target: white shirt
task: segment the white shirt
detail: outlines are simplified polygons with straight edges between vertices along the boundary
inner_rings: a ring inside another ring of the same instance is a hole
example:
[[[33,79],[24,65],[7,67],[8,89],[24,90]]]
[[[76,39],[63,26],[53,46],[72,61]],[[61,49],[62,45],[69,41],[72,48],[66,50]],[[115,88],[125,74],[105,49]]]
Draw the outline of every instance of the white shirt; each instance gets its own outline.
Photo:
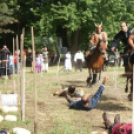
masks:
[[[36,60],[36,65],[40,65],[42,62],[42,61],[41,57],[36,57],[35,62]]]
[[[77,52],[79,53],[76,53],[74,57],[74,61],[77,61],[77,59],[81,59],[83,63],[84,59],[85,61],[83,53],[79,52],[81,53]]]

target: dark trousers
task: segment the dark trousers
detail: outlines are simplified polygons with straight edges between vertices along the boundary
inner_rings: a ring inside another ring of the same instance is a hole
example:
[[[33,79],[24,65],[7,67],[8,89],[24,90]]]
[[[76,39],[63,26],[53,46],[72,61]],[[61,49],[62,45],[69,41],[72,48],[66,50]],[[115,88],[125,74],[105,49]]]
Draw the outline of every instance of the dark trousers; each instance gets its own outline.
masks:
[[[17,74],[17,63],[14,63],[15,74],[16,72]]]
[[[124,57],[123,55],[124,65],[124,66],[128,66],[128,59],[129,55],[125,55]]]
[[[77,63],[75,65],[75,72],[77,69],[81,69],[79,70],[82,71],[82,60],[81,59],[77,59]]]

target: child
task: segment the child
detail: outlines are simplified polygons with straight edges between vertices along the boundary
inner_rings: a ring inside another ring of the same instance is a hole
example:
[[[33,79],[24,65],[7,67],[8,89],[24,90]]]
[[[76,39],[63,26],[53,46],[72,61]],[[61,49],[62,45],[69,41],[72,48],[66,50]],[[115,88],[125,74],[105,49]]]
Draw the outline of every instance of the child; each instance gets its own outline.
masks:
[[[36,73],[41,73],[41,67],[42,61],[41,57],[39,53],[36,54],[35,63],[36,69]]]
[[[17,73],[17,65],[18,59],[17,58],[18,54],[17,56],[17,50],[14,55],[14,63],[15,73]]]
[[[9,58],[9,64],[10,70],[10,74],[13,74],[13,58],[12,53],[10,53]]]

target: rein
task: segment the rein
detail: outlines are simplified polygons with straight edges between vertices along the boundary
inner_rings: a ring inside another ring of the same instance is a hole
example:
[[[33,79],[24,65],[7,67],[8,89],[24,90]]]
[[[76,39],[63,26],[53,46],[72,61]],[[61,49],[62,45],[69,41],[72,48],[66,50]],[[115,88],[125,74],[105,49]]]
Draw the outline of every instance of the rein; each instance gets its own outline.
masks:
[[[100,42],[107,42],[104,40],[99,39],[99,45],[96,46],[99,47],[100,46]],[[102,49],[98,48],[101,54],[104,55],[105,53],[100,50]]]

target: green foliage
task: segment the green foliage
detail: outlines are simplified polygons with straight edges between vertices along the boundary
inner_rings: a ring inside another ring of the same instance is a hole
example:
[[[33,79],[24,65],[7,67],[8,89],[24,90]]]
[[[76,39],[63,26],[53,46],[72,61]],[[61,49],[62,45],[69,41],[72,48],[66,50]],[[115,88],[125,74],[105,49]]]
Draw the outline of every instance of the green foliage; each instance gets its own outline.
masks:
[[[15,5],[17,4],[16,2],[18,1],[14,0],[15,1],[11,0],[9,0],[7,3],[7,0],[1,0],[0,5],[0,33],[11,33],[15,32],[11,29],[7,27],[7,26],[17,22],[19,21],[15,19],[14,17],[14,13],[17,9],[18,11],[19,6]]]
[[[64,44],[70,48],[68,49],[73,49],[73,47],[77,48],[79,47],[84,49],[82,50],[87,50],[89,45],[89,41],[92,33],[95,29],[94,22],[98,23],[103,22],[102,26],[104,31],[107,32],[108,36],[109,43],[110,43],[111,43],[116,33],[120,32],[120,21],[127,21],[128,26],[134,27],[134,17],[133,13],[134,9],[134,1],[132,0],[126,1],[128,0],[97,0],[99,1],[93,0],[62,0],[56,1],[52,0],[46,1],[48,0],[29,0],[27,1],[19,0],[19,4],[17,0],[9,0],[7,5],[7,0],[1,0],[0,5],[0,27],[0,31],[5,33],[12,32],[12,31],[9,27],[8,30],[3,30],[6,25],[9,24],[14,23],[14,19],[16,16],[19,21],[19,26],[15,30],[17,34],[21,34],[21,28],[25,26],[27,34],[26,35],[25,46],[31,46],[30,27],[34,25],[34,32],[35,36],[41,39],[36,41],[37,46],[43,44],[41,38],[44,36],[48,38],[51,37],[61,36],[68,41]],[[64,36],[58,28],[65,31]],[[53,42],[51,45],[53,46]],[[110,48],[111,44],[109,44]],[[122,47],[119,48],[122,49]]]

